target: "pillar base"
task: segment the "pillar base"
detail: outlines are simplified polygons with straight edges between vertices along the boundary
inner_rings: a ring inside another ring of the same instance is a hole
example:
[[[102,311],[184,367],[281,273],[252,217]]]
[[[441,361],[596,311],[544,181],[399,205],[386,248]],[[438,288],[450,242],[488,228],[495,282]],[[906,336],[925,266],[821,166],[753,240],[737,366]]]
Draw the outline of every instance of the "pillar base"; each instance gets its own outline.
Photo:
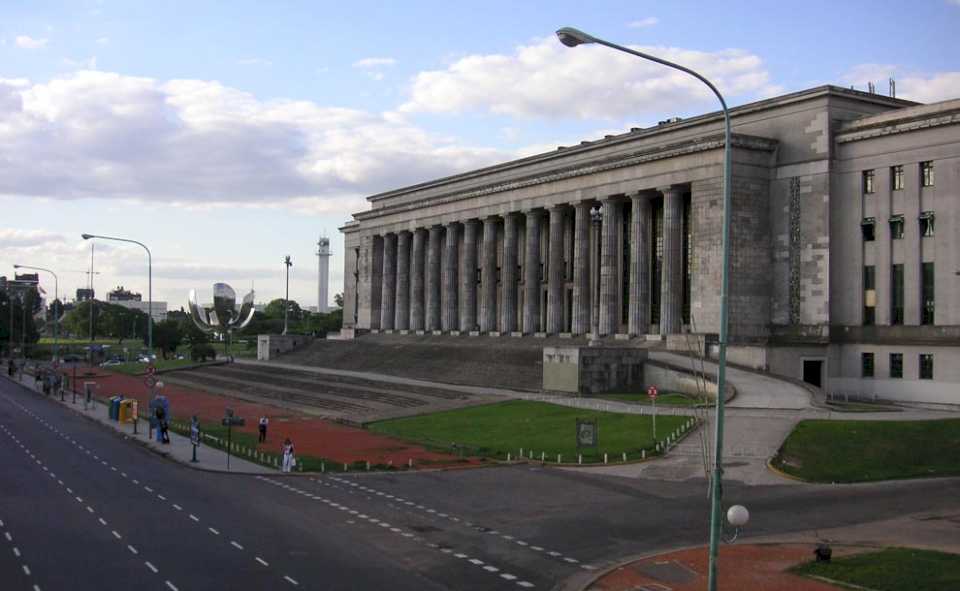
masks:
[[[432,333],[431,334],[435,336],[440,336],[444,334],[442,330],[434,330],[430,332]]]
[[[379,329],[370,329],[370,334],[376,335],[381,333],[381,330]]]
[[[614,335],[614,339],[620,341],[626,341],[632,339],[631,335],[623,333],[618,333]]]
[[[457,330],[452,330],[447,333],[451,336],[459,336],[461,335],[461,331]]]
[[[408,335],[410,331],[405,329],[402,329],[398,331],[400,335]]]
[[[521,332],[517,332],[515,331],[509,333],[511,337],[516,338],[521,338],[525,335]]]
[[[415,333],[418,336],[424,336],[426,333],[426,331],[422,330],[416,330]]]
[[[392,329],[387,329],[383,330],[384,335],[385,334],[391,335],[394,334],[395,331]]]
[[[468,336],[472,337],[476,337],[480,336],[481,333],[478,331],[469,331],[468,334]]]
[[[645,334],[644,337],[646,341],[661,341],[665,340],[665,336],[658,334]]]
[[[569,332],[562,332],[558,334],[559,338],[561,338],[568,339],[573,338],[573,334]]]
[[[534,333],[533,334],[534,338],[545,338],[547,337],[547,333],[545,332],[536,332]]]
[[[501,335],[502,334],[498,331],[491,331],[487,333],[487,336],[492,337],[500,337]]]

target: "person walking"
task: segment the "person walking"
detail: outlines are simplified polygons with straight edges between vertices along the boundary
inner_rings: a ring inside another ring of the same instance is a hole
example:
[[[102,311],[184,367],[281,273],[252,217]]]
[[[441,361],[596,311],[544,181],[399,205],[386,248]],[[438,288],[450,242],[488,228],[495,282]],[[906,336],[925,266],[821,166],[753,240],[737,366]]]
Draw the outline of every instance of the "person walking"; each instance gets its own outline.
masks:
[[[296,464],[294,453],[294,447],[289,437],[286,437],[281,448],[282,454],[282,472],[289,473]]]
[[[259,442],[262,443],[266,442],[267,434],[267,429],[269,421],[268,416],[264,415],[259,418],[258,426],[259,434]]]

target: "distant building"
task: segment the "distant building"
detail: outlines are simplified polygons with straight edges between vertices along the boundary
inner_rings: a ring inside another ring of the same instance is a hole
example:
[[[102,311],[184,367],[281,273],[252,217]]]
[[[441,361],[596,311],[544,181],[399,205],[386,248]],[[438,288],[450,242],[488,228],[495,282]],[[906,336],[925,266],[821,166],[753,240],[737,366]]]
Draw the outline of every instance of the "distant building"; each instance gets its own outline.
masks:
[[[108,301],[113,303],[117,302],[132,301],[142,301],[142,297],[141,294],[132,292],[128,290],[125,290],[123,286],[119,286],[114,290],[108,292]]]
[[[83,288],[78,288],[76,291],[76,302],[81,302],[93,300],[95,299],[95,292],[93,289]]]
[[[117,305],[128,309],[141,311],[146,314],[149,313],[148,308],[151,308],[152,315],[154,322],[161,322],[167,320],[167,302],[163,301],[154,301],[150,307],[150,302],[139,300],[139,294],[136,294],[138,299],[132,300],[111,300],[109,304]]]

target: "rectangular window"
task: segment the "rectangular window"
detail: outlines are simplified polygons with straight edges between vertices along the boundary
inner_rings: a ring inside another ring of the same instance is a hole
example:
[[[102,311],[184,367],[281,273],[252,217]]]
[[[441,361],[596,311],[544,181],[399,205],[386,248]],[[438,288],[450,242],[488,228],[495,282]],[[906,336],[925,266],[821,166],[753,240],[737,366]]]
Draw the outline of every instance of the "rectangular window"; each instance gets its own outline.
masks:
[[[935,291],[934,266],[933,262],[922,263],[921,283],[921,302],[922,306],[921,313],[921,324],[928,325],[934,324],[935,299],[934,294]]]
[[[874,193],[874,170],[867,170],[862,172],[862,186],[864,194],[870,194]]]
[[[930,237],[934,236],[935,224],[935,214],[931,211],[925,211],[920,213],[919,219],[920,235],[923,237]]]
[[[919,379],[931,380],[934,379],[933,374],[933,354],[919,354]]]
[[[874,353],[861,353],[862,369],[862,378],[870,378],[874,377]]]
[[[930,187],[934,186],[934,163],[931,161],[920,162],[921,183],[923,187]]]
[[[891,190],[902,190],[904,187],[904,169],[903,165],[892,166],[890,171],[891,175]]]
[[[891,353],[889,357],[889,378],[903,378],[903,353]]]
[[[864,218],[861,223],[862,236],[864,242],[870,242],[875,240],[875,218],[870,217],[868,218]]]
[[[875,324],[875,309],[876,303],[875,280],[875,267],[871,265],[863,267],[864,306],[863,319],[863,325],[869,326]]]
[[[891,304],[891,325],[902,325],[904,312],[904,272],[902,264],[894,264],[891,270],[891,289],[892,293]]]
[[[889,223],[891,239],[902,239],[904,232],[904,219],[902,215],[895,215],[890,217]]]

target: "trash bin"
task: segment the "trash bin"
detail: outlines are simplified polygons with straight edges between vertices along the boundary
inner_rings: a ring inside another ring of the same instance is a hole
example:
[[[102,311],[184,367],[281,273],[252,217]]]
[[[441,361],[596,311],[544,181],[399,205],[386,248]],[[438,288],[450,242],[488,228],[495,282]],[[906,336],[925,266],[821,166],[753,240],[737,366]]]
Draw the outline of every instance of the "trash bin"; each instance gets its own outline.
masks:
[[[119,402],[118,421],[122,423],[132,423],[137,416],[138,404],[135,399],[124,399]]]
[[[123,399],[123,395],[117,395],[110,398],[109,401],[109,415],[108,415],[111,420],[119,420],[119,413],[120,403]]]

